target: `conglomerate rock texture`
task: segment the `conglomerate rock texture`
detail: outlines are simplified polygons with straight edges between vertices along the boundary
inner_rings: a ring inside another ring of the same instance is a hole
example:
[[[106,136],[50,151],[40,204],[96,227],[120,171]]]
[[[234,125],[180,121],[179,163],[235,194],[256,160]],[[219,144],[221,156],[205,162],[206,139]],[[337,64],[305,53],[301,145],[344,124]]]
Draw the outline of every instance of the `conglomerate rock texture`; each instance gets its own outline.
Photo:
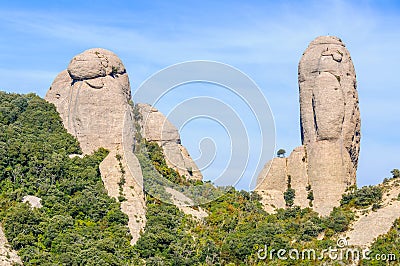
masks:
[[[109,195],[117,199],[122,196],[126,199],[120,203],[122,211],[128,215],[129,219],[128,225],[133,238],[132,243],[136,242],[145,225],[145,208],[144,195],[142,187],[142,174],[139,162],[133,152],[133,143],[135,131],[133,117],[133,109],[130,103],[131,95],[129,79],[124,66],[119,58],[113,53],[105,49],[95,48],[86,51],[74,57],[66,70],[61,72],[54,81],[46,95],[45,99],[55,105],[68,132],[77,137],[84,154],[89,154],[101,147],[108,149],[110,152],[100,165],[101,176]],[[120,185],[123,178],[125,182]]]
[[[334,36],[321,36],[312,41],[304,53],[300,61],[298,70],[301,134],[303,146],[296,148],[288,158],[276,158],[266,164],[258,179],[257,191],[263,195],[263,202],[268,210],[286,205],[282,195],[289,185],[296,191],[295,204],[304,207],[312,206],[316,211],[323,215],[329,214],[333,207],[338,205],[342,195],[347,187],[356,183],[356,174],[360,144],[360,117],[355,70],[349,53],[342,41]]]

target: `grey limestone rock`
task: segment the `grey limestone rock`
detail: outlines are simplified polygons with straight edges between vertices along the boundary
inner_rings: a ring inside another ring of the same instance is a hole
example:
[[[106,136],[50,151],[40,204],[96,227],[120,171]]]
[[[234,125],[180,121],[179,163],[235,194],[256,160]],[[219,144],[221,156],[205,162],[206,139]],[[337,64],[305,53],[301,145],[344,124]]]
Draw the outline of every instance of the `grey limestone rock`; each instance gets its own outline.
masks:
[[[83,53],[76,55],[71,61],[69,65],[67,70],[72,79],[77,80],[85,80],[103,77],[110,75],[124,74],[126,71],[124,66],[119,58],[113,52],[100,48],[95,48],[87,50]]]

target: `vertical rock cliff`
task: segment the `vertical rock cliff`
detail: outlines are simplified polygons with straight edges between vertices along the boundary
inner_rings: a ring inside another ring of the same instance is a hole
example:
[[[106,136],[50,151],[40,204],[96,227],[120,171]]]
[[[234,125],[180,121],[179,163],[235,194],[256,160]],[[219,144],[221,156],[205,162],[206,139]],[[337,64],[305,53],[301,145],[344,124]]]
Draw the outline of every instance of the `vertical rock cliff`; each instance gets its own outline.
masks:
[[[332,36],[321,36],[312,41],[304,53],[300,61],[298,74],[300,101],[300,116],[301,134],[303,147],[296,148],[287,159],[277,158],[267,164],[264,171],[259,175],[259,185],[257,189],[263,196],[267,209],[284,205],[283,193],[289,184],[296,192],[295,204],[305,207],[312,206],[319,213],[326,215],[338,204],[347,187],[356,183],[356,174],[360,144],[360,116],[356,83],[356,75],[350,54],[341,40]],[[274,180],[285,180],[285,186],[277,193],[276,188],[268,185],[277,182]],[[274,193],[274,202],[267,199]],[[284,164],[280,163],[281,160],[285,160]],[[276,168],[283,168],[283,170],[276,170]],[[267,172],[270,166],[272,171]]]
[[[145,205],[142,187],[142,175],[139,162],[133,152],[133,143],[135,131],[133,117],[133,110],[130,103],[131,95],[129,79],[124,66],[119,58],[113,53],[107,50],[96,48],[86,51],[74,57],[66,70],[61,72],[54,81],[46,95],[45,99],[55,105],[68,132],[77,137],[84,154],[89,154],[101,147],[108,149],[110,153],[100,165],[101,176],[109,195],[121,201],[122,211],[128,215],[129,219],[128,227],[133,238],[132,243],[136,242],[145,225]]]

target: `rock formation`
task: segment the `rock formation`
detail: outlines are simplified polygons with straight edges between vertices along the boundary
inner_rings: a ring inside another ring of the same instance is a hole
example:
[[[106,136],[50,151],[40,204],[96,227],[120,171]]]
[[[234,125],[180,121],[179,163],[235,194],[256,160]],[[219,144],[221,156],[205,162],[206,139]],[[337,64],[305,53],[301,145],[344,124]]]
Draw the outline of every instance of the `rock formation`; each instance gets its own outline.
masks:
[[[121,204],[122,211],[129,216],[129,228],[133,238],[132,243],[136,242],[145,225],[145,207],[143,189],[143,179],[140,164],[133,152],[134,137],[136,132],[129,80],[124,66],[119,58],[112,52],[98,48],[86,51],[74,57],[71,61],[67,69],[57,76],[46,95],[45,99],[55,105],[68,132],[77,137],[84,154],[89,154],[101,147],[108,149],[110,153],[99,166],[102,178],[109,195],[117,199],[121,197],[125,199]],[[154,108],[144,104],[138,104],[138,109],[142,117],[140,122],[142,136],[149,141],[156,141],[163,149],[168,165],[190,179],[202,180],[202,175],[186,150],[180,143],[180,137],[177,129],[159,112]],[[72,158],[81,155],[71,154]],[[121,186],[121,180],[125,180]]]
[[[142,138],[143,137],[148,141],[156,141],[162,148],[166,159],[167,165],[177,171],[180,175],[185,176],[189,179],[200,180],[202,179],[202,175],[197,166],[192,159],[185,147],[181,145],[181,141],[179,133],[175,126],[160,112],[155,108],[147,104],[138,104],[138,108],[142,118],[140,121]]]
[[[77,137],[84,154],[89,154],[101,147],[108,149],[110,153],[100,165],[101,176],[109,195],[117,199],[122,196],[125,200],[121,204],[122,211],[128,215],[129,219],[128,225],[133,238],[132,243],[136,242],[145,225],[145,205],[142,187],[142,175],[140,165],[136,157],[133,153],[133,143],[135,130],[133,120],[133,109],[130,103],[131,95],[129,80],[124,66],[119,58],[112,52],[97,48],[88,50],[74,57],[66,70],[61,72],[54,81],[46,95],[45,99],[55,105],[68,132]]]
[[[296,191],[295,204],[304,207],[313,206],[316,211],[323,215],[327,215],[334,206],[338,205],[341,196],[348,186],[355,184],[359,150],[360,146],[360,116],[359,112],[355,70],[349,53],[340,39],[330,36],[322,36],[312,41],[300,60],[298,76],[300,97],[300,118],[302,142],[303,146],[296,148],[288,158],[276,158],[266,164],[258,179],[259,184],[257,190],[263,197],[263,201],[267,209],[284,206],[283,194],[289,184]]]
[[[349,53],[340,39],[333,37],[327,36],[315,39],[309,46],[305,52],[299,64],[300,109],[301,116],[302,140],[303,145],[308,145],[311,149],[317,142],[322,150],[328,150],[330,145],[333,145],[339,149],[345,148],[341,152],[341,156],[343,160],[342,164],[345,168],[346,176],[348,177],[347,184],[354,184],[355,180],[360,144],[360,114],[358,104],[358,96],[356,88],[356,76],[353,64]]]

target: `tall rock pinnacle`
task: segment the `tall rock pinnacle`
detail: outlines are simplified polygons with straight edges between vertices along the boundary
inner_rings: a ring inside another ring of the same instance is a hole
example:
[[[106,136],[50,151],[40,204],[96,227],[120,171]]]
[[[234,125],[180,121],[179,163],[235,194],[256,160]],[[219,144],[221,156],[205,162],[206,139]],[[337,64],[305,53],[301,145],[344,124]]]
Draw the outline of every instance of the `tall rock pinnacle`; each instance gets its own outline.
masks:
[[[353,164],[351,171],[352,177],[355,177],[355,172],[357,168],[360,145],[360,115],[358,103],[358,96],[356,88],[356,76],[354,67],[349,53],[340,39],[330,36],[319,37],[312,41],[304,53],[299,64],[300,111],[301,115],[302,143],[306,145],[317,142],[326,140],[331,142],[340,141],[343,146],[347,151]]]
[[[289,186],[295,190],[295,204],[304,207],[312,207],[323,216],[329,214],[333,207],[338,205],[342,195],[348,187],[356,183],[356,174],[360,144],[360,116],[356,86],[356,76],[353,64],[349,53],[340,39],[332,36],[321,36],[312,41],[304,53],[299,64],[298,75],[300,99],[300,114],[301,136],[303,146],[296,148],[288,158],[276,158],[266,164],[258,179],[259,184],[257,189],[263,197],[263,202],[267,210],[285,206],[283,193]]]
[[[74,57],[71,61],[67,69],[63,71],[57,76],[46,95],[45,99],[55,105],[68,132],[77,137],[83,152],[89,154],[101,147],[108,149],[110,153],[99,166],[102,178],[109,195],[117,199],[121,197],[125,199],[121,204],[122,211],[128,215],[129,219],[128,225],[133,238],[132,243],[136,242],[145,224],[145,209],[144,196],[142,188],[142,174],[139,162],[133,152],[133,141],[135,132],[132,107],[129,103],[131,96],[129,79],[124,66],[119,58],[113,53],[107,50],[97,48],[86,51]]]

